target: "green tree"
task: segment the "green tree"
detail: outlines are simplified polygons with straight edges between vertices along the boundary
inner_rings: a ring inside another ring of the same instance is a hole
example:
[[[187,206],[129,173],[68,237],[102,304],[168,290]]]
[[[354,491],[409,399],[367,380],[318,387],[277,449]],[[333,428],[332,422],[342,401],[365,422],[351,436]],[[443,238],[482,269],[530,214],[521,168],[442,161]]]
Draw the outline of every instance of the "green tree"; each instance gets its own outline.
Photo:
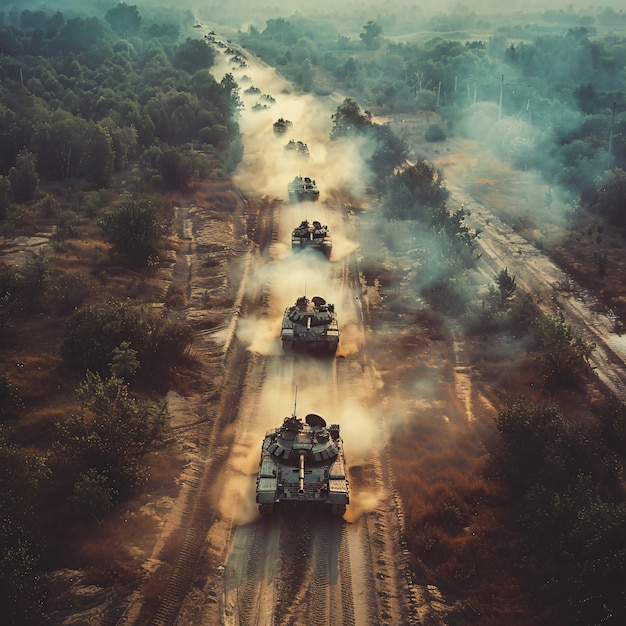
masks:
[[[111,184],[114,165],[114,159],[113,142],[107,128],[99,124],[89,123],[86,128],[86,135],[84,139],[84,151],[83,160],[81,164],[81,172],[87,180],[94,183],[97,188],[108,188]]]
[[[159,157],[158,164],[161,180],[166,188],[185,191],[197,181],[197,172],[194,166],[194,155],[185,152],[179,148],[170,148],[163,151]]]
[[[36,160],[36,155],[23,148],[17,155],[15,166],[10,169],[8,176],[10,182],[12,198],[15,202],[21,203],[30,201],[34,198],[39,188],[39,177],[37,173]]]
[[[373,124],[369,127],[366,127],[367,133],[374,141],[374,149],[368,162],[380,185],[399,168],[405,166],[410,153],[410,149],[406,140],[394,133],[389,124]]]
[[[294,79],[297,84],[303,91],[308,92],[312,91],[315,77],[315,70],[310,60],[307,58],[302,61],[294,75]]]
[[[156,437],[160,435],[167,419],[167,405],[137,400],[129,395],[127,382],[115,377],[103,378],[98,374],[87,372],[84,380],[77,391],[81,404],[81,412],[58,425],[59,436],[55,446],[55,463],[73,469],[77,478],[73,484],[70,498],[74,503],[84,505],[90,513],[95,508],[101,515],[117,495],[123,495],[146,479],[146,469],[142,467],[141,460]]]
[[[186,41],[177,48],[173,63],[174,67],[185,71],[192,74],[197,71],[211,67],[214,63],[215,55],[214,49],[206,41],[198,39],[187,38]]]
[[[42,111],[35,120],[33,136],[33,146],[39,156],[40,172],[45,176],[54,180],[64,179],[81,176],[81,168],[87,149],[87,140],[91,123],[66,111],[61,110],[50,113]]]
[[[531,326],[531,331],[535,342],[534,357],[539,366],[543,381],[551,388],[556,388],[575,383],[582,375],[590,370],[590,360],[594,345],[580,337],[565,319],[563,313],[559,311],[558,315],[541,315]]]
[[[139,31],[141,24],[141,18],[136,5],[130,6],[123,2],[108,10],[105,15],[106,20],[114,31],[121,37],[126,37],[134,35]]]
[[[205,127],[199,131],[199,138],[202,143],[209,144],[219,149],[226,149],[230,142],[230,134],[227,126],[219,124]]]
[[[146,264],[151,257],[157,257],[162,240],[170,231],[172,222],[172,213],[171,208],[155,202],[149,198],[142,198],[135,196],[128,196],[117,209],[107,211],[98,221],[98,225],[103,229],[107,241],[111,244],[113,254],[119,255],[138,263]]]
[[[105,515],[113,508],[115,499],[118,495],[115,489],[108,486],[108,478],[105,473],[100,473],[95,468],[91,468],[85,473],[81,473],[79,480],[75,483],[73,492],[69,499],[70,503],[79,514],[92,516],[97,523],[101,523],[101,518]]]
[[[367,48],[371,50],[379,48],[381,43],[380,40],[380,36],[382,32],[382,27],[370,19],[363,27],[363,32],[359,36]]]
[[[114,377],[125,380],[129,382],[136,373],[140,365],[137,359],[137,351],[131,348],[130,342],[123,341],[120,346],[114,349],[112,361],[109,365],[109,369]]]
[[[516,290],[517,285],[515,276],[510,276],[506,267],[495,276],[495,280],[500,297],[499,302],[501,308],[505,307],[507,302],[512,298]]]
[[[350,98],[346,98],[341,105],[338,106],[336,113],[332,115],[332,122],[333,124],[330,136],[331,141],[344,137],[350,137],[362,134],[364,130],[372,124],[370,114],[366,112],[362,113],[358,104]]]
[[[108,133],[112,143],[113,157],[113,169],[117,172],[122,171],[128,163],[129,159],[135,152],[137,148],[138,134],[135,126],[120,126],[111,117],[107,117],[101,120],[100,124]]]
[[[459,231],[466,212],[459,213],[451,220],[449,210],[445,207],[445,201],[449,194],[445,186],[442,173],[425,159],[420,159],[412,164],[405,164],[397,169],[386,181],[386,190],[384,198],[384,211],[390,217],[402,219],[417,219],[431,222],[437,230],[445,230],[449,235],[456,236]],[[412,201],[407,203],[402,200],[404,194],[399,194],[398,189],[403,186],[411,195]]]

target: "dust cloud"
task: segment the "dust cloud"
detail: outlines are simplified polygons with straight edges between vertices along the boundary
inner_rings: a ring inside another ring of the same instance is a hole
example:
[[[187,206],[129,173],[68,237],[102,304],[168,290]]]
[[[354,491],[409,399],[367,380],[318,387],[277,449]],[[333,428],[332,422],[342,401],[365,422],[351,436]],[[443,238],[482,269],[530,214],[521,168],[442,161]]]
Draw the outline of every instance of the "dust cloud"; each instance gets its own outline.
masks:
[[[239,93],[242,106],[239,123],[245,148],[242,161],[233,179],[240,188],[252,194],[288,199],[287,185],[296,175],[309,176],[317,181],[322,201],[327,190],[345,188],[362,192],[369,178],[369,170],[364,164],[363,155],[368,148],[363,141],[340,141],[329,143],[333,115],[339,102],[319,99],[310,94],[292,92],[292,87],[272,69],[259,64],[256,60],[248,59],[243,67],[232,61],[234,53],[224,53],[215,67],[215,75],[231,73],[240,87]],[[309,149],[309,158],[284,149],[290,139],[306,143]],[[292,125],[285,133],[275,134],[272,125],[280,118],[290,121]],[[252,93],[247,93],[252,88],[256,90]],[[258,105],[268,108],[254,108]]]

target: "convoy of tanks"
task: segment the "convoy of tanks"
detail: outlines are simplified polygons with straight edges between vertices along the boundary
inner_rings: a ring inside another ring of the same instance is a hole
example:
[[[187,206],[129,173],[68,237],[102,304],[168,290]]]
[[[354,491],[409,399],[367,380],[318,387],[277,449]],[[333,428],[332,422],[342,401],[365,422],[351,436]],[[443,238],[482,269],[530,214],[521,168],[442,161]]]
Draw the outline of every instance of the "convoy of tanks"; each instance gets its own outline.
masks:
[[[282,426],[268,431],[263,441],[256,482],[256,501],[261,513],[270,513],[291,506],[298,508],[309,505],[339,516],[343,515],[349,502],[349,491],[345,468],[345,461],[339,424],[328,426],[322,417],[313,413],[307,414],[304,422],[296,416],[295,412],[284,420]],[[319,295],[310,299],[305,296],[298,297],[295,304],[286,308],[283,315],[280,338],[285,353],[297,352],[320,356],[335,356],[340,337],[335,307]],[[328,227],[319,221],[304,219],[292,232],[292,251],[312,249],[329,258],[332,250],[332,241]],[[292,203],[319,200],[319,192],[315,180],[307,176],[297,175],[288,185],[288,197]],[[284,149],[308,157],[308,146],[300,141],[290,140]],[[274,134],[282,135],[292,127],[292,122],[281,117],[273,125]]]

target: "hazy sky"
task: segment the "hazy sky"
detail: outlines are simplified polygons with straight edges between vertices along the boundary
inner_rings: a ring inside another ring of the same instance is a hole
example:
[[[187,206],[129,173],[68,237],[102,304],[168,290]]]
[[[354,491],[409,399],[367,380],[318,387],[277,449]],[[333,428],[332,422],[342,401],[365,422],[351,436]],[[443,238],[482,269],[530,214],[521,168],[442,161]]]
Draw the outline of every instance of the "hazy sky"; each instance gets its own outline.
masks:
[[[434,13],[451,10],[459,6],[478,12],[501,13],[515,11],[528,12],[543,11],[547,9],[559,9],[568,10],[571,6],[576,10],[585,9],[596,10],[603,7],[613,7],[617,12],[621,11],[621,2],[609,0],[574,0],[570,3],[566,0],[508,0],[505,4],[500,0],[473,0],[462,2],[455,0],[432,0],[428,2],[417,2],[410,0],[398,0],[382,3],[378,0],[316,0],[310,3],[296,3],[292,0],[179,0],[174,4],[178,8],[182,7],[204,11],[207,6],[230,7],[252,7],[257,11],[263,11],[269,16],[289,15],[298,12],[305,14],[316,12],[333,12],[341,13],[353,9],[361,13],[366,8],[371,8],[373,13],[405,12]],[[14,6],[19,9],[58,8],[73,8],[79,10],[91,5],[95,8],[107,10],[119,3],[115,0],[0,0],[0,10],[7,10]],[[172,3],[165,0],[126,0],[126,5],[135,5],[141,10],[142,6],[153,5],[171,7]]]

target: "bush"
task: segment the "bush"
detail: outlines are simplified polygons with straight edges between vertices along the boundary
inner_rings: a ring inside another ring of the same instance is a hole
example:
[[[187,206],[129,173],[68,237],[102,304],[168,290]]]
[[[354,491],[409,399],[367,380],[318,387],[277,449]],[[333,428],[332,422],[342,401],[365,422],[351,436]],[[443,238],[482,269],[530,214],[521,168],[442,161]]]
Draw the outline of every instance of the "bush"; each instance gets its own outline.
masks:
[[[573,384],[580,380],[581,376],[590,370],[590,358],[594,346],[577,335],[572,328],[565,320],[563,315],[560,311],[558,315],[540,315],[531,326],[531,331],[535,341],[535,359],[539,366],[542,377],[548,388],[553,389]]]
[[[67,324],[67,334],[62,346],[62,356],[70,366],[107,374],[116,350],[124,342],[137,353],[141,373],[158,373],[181,360],[186,354],[193,341],[193,332],[188,325],[171,321],[165,311],[157,310],[145,305],[136,305],[129,302],[108,301],[102,304],[93,305],[79,309],[72,315]]]
[[[77,477],[71,488],[70,502],[82,511],[93,515],[104,514],[110,509],[115,498],[145,481],[146,473],[140,462],[154,440],[161,434],[167,418],[167,405],[137,400],[129,395],[127,382],[117,377],[102,378],[99,374],[88,372],[78,391],[82,409],[80,415],[75,415],[58,426],[59,436],[54,448],[53,465],[70,468],[69,474]]]
[[[446,140],[446,135],[444,131],[440,126],[436,125],[432,125],[428,127],[425,133],[425,140],[429,142],[437,142]]]
[[[107,211],[98,221],[98,225],[103,229],[106,239],[111,245],[113,254],[119,255],[137,263],[147,264],[150,258],[157,258],[162,239],[170,232],[173,218],[172,207],[146,197],[140,198],[133,196],[128,196],[118,209]]]

